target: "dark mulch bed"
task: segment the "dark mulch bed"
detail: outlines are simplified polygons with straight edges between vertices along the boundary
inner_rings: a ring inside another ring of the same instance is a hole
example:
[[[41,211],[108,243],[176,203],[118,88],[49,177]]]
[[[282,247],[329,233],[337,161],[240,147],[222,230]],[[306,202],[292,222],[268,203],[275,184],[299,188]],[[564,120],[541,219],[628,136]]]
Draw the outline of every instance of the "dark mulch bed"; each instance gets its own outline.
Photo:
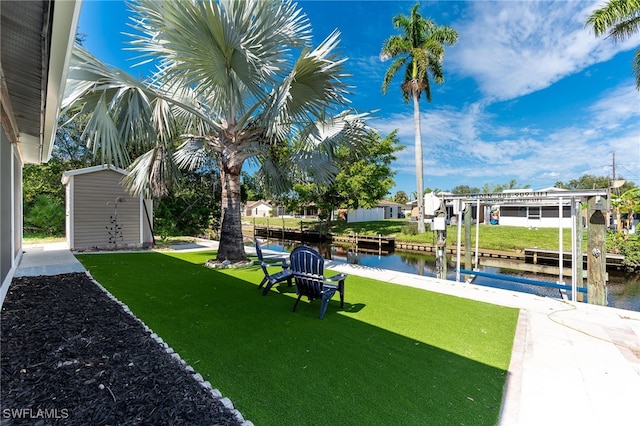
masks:
[[[235,425],[243,423],[240,414],[231,408],[228,400],[222,400],[193,377],[193,371],[164,345],[160,344],[146,327],[130,315],[85,274],[64,274],[66,275],[14,278],[2,308],[0,344],[1,365],[0,388],[0,424],[5,425],[41,424],[88,425]]]

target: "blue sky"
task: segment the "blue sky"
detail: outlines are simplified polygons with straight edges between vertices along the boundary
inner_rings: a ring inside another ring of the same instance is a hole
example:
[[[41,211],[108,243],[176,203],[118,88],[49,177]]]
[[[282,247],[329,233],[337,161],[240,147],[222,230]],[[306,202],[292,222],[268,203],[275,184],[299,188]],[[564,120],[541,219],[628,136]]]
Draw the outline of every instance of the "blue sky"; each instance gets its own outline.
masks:
[[[631,64],[635,49],[640,45],[640,34],[621,44],[597,37],[584,24],[589,13],[605,1],[421,1],[420,12],[439,24],[451,26],[459,32],[459,43],[447,48],[444,61],[445,83],[432,88],[432,103],[421,101],[421,110],[425,187],[444,190],[460,185],[478,187],[515,182],[537,189],[553,186],[557,181],[567,182],[583,175],[611,176],[613,153],[616,157],[616,174],[640,186],[640,94],[635,88]],[[398,81],[393,81],[386,96],[381,93],[382,78],[390,63],[380,61],[379,54],[383,41],[395,32],[390,19],[399,13],[408,14],[415,1],[303,1],[298,2],[310,19],[316,45],[336,28],[341,32],[341,52],[348,57],[347,67],[352,75],[350,83],[355,86],[351,99],[353,106],[360,111],[378,110],[371,124],[385,135],[397,128],[402,145],[407,145],[394,164],[396,185],[391,194],[401,189],[410,194],[415,191],[413,108],[402,100]],[[123,2],[84,0],[78,31],[86,35],[84,46],[102,61],[140,77],[143,71],[132,67],[134,53],[123,50],[129,38],[120,33],[131,31],[127,24],[129,14]]]

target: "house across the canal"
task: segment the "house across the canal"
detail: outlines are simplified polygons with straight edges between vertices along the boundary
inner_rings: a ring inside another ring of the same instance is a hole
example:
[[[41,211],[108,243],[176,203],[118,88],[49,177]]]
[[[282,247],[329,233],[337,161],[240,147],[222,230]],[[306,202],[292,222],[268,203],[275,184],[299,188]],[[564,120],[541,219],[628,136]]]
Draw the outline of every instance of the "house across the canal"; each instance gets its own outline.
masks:
[[[471,208],[473,222],[479,221],[486,224],[536,228],[570,228],[572,224],[570,198],[576,195],[571,191],[552,187],[538,190],[527,189],[513,189],[494,194],[483,194],[466,196],[447,193],[441,193],[436,195],[445,201],[448,222],[455,224],[457,220],[454,210],[454,199],[464,199],[465,203]],[[559,205],[559,201],[566,192],[566,198],[563,203],[562,214]],[[413,208],[412,220],[417,220],[417,208]],[[581,216],[585,217],[586,212],[581,212]],[[432,216],[428,216],[425,220],[429,221]],[[413,200],[412,205],[417,204]]]
[[[506,197],[499,205],[484,206],[489,208],[489,214],[484,217],[489,217],[489,222],[498,215],[498,224],[502,225],[535,228],[559,228],[557,227],[570,228],[572,225],[571,212],[571,205],[563,205],[562,220],[560,217],[560,210],[557,199],[548,199],[532,200],[525,204],[518,201],[518,195],[527,196],[533,195],[534,191],[530,189],[503,190]],[[549,193],[551,192],[559,194],[567,191],[559,188],[551,187],[535,191],[535,193]]]
[[[349,210],[347,216],[347,222],[361,222],[403,218],[406,205],[384,200],[380,200],[376,205],[369,209],[360,208],[353,210]]]

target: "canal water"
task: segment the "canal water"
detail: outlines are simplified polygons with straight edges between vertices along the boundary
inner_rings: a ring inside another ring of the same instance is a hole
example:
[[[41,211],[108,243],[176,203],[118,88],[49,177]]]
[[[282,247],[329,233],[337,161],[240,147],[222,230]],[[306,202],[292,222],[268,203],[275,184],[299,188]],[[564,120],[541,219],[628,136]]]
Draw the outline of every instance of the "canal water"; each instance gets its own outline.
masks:
[[[336,246],[323,245],[319,246],[312,244],[325,258],[365,266],[415,274],[424,276],[435,277],[435,257],[422,254],[399,252],[383,255],[360,252]],[[640,311],[640,274],[617,271],[610,271],[607,288],[608,294],[607,298],[608,306],[629,310]],[[521,283],[486,277],[477,276],[473,282],[474,284],[516,291],[549,297],[560,298],[559,290],[548,287]],[[556,283],[558,277],[509,269],[492,267],[482,267],[480,258],[480,270],[488,273],[505,275],[552,283]],[[300,242],[279,241],[275,242],[270,240],[264,248],[276,251],[288,252]],[[455,256],[449,264],[447,280],[455,281]],[[570,277],[566,277],[566,284],[570,284]]]

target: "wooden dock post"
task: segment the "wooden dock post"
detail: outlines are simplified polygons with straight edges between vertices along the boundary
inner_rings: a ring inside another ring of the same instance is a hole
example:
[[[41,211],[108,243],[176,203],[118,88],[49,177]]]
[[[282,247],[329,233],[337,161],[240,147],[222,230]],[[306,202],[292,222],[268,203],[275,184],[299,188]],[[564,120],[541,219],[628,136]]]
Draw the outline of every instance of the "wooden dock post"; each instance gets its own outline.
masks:
[[[583,236],[584,232],[583,219],[581,208],[581,203],[573,200],[571,201],[575,204],[571,207],[576,210],[575,215],[575,222],[576,236],[575,234],[576,241],[574,242],[576,249],[575,258],[571,260],[575,263],[575,268],[577,280],[577,288],[584,288],[584,277],[583,254]],[[578,291],[577,296],[577,300],[581,302],[585,302],[585,293]]]
[[[588,205],[587,215],[588,219],[587,266],[587,275],[588,303],[599,305],[607,305],[606,275],[606,254],[605,239],[606,235],[605,204],[605,200],[600,196],[593,196],[588,199]]]

